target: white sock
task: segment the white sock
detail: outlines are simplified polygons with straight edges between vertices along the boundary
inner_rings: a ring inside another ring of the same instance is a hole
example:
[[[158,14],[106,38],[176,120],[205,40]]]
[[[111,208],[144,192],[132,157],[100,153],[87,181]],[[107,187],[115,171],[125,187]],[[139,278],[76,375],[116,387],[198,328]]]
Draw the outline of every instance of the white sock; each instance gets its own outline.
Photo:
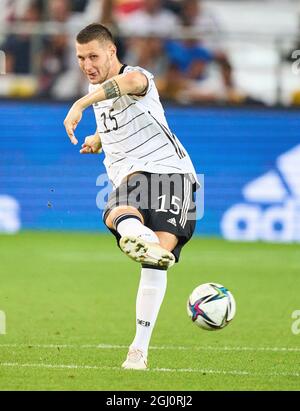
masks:
[[[120,222],[116,220],[114,220],[118,222],[115,223],[117,232],[123,237],[126,236],[134,236],[139,237],[146,241],[155,243],[159,243],[159,240],[156,234],[150,229],[143,224],[139,219],[127,217],[127,218],[122,219],[119,217]]]
[[[130,347],[142,350],[145,356],[147,357],[150,340],[163,299],[166,291],[167,281],[167,270],[160,270],[149,268],[142,268],[141,272],[141,276],[136,303],[136,335]]]

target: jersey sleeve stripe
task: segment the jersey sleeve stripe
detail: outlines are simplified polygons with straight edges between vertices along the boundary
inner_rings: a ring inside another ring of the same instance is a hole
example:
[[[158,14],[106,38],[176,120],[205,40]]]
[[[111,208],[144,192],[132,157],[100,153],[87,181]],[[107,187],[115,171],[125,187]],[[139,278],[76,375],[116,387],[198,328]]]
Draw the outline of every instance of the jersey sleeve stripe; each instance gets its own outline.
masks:
[[[137,131],[126,137],[120,140],[115,141],[107,143],[106,145],[110,145],[122,142],[126,140],[135,135],[141,131],[152,125],[154,123],[150,123],[145,126],[141,128]]]
[[[160,132],[157,133],[149,138],[145,141],[137,146],[125,152],[126,154],[131,152],[147,143],[154,138],[159,135],[160,135]]]
[[[118,129],[122,128],[127,125],[129,124],[136,119],[145,114],[144,112],[139,114],[133,118],[128,122],[118,127]]]
[[[150,115],[152,117],[162,130],[166,136],[173,146],[176,152],[176,153],[180,159],[184,157],[186,156],[181,154],[180,149],[180,148],[176,143],[169,133],[166,130],[164,126],[155,119],[155,116],[154,118],[149,110],[148,112]]]
[[[125,108],[123,110],[113,114],[115,115],[113,116],[117,116],[125,111],[130,107],[131,107],[131,106],[136,104],[136,102],[134,102],[130,104]]]
[[[159,150],[168,145],[168,143],[165,144],[150,152],[138,158],[140,159],[146,157],[151,154]]]
[[[162,161],[169,158],[174,157],[174,154],[170,155],[166,157],[161,158],[153,161],[154,162]]]
[[[123,157],[123,158],[117,160],[113,162],[109,165],[109,169],[113,164],[115,164],[125,159],[127,157]]]

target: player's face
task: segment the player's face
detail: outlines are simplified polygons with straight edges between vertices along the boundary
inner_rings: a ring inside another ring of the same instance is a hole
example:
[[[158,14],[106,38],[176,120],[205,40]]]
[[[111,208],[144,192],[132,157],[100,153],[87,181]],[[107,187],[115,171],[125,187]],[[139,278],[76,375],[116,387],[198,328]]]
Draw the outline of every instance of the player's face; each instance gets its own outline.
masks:
[[[115,55],[115,46],[110,43],[101,43],[97,40],[94,40],[88,43],[84,44],[76,43],[76,47],[78,62],[80,67],[83,72],[87,77],[90,83],[94,84],[98,84],[103,82],[109,78],[109,74],[111,70],[113,59]]]

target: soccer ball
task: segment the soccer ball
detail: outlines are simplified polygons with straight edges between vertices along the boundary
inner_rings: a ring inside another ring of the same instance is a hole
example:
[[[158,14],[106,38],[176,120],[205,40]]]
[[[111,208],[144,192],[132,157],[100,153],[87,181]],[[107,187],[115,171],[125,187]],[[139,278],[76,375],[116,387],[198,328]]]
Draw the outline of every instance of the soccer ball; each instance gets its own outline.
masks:
[[[187,304],[187,312],[189,316],[196,325],[203,329],[210,330],[218,330],[224,328],[234,317],[236,310],[236,304],[233,295],[222,285],[214,283],[205,283],[195,288],[189,297]]]

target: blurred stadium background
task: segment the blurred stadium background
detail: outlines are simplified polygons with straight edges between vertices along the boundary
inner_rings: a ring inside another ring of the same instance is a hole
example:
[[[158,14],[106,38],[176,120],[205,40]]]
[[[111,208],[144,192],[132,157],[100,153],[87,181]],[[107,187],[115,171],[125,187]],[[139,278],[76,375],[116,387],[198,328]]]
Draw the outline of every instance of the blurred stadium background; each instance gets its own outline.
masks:
[[[15,233],[22,229],[37,230],[72,230],[105,231],[96,201],[102,183],[96,178],[105,172],[101,156],[80,156],[77,149],[70,145],[62,124],[71,101],[87,92],[87,85],[78,68],[73,47],[75,34],[87,24],[98,21],[110,26],[118,40],[120,60],[128,64],[141,65],[155,74],[170,125],[191,154],[197,172],[205,175],[205,215],[197,227],[197,234],[220,236],[234,240],[254,240],[291,242],[300,241],[300,140],[299,136],[300,78],[299,56],[300,42],[300,1],[296,0],[114,0],[1,0],[0,5],[0,50],[4,51],[6,59],[5,72],[0,77],[0,113],[1,135],[0,168],[0,233]],[[81,140],[95,130],[93,114],[91,109],[86,114],[77,132]]]

